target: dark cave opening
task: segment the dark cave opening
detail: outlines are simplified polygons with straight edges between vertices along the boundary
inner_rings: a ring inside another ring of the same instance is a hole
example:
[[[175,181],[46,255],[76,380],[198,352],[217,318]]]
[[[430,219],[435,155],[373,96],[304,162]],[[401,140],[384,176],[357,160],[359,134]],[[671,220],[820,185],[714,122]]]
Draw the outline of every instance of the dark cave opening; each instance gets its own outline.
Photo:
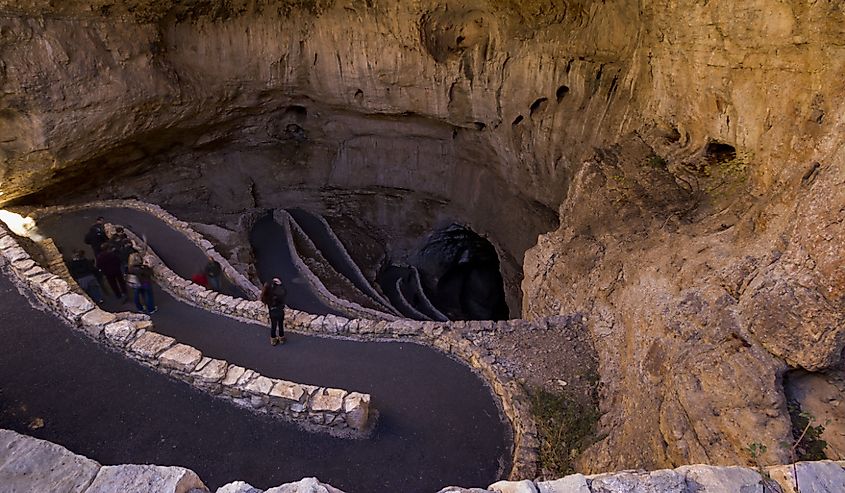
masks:
[[[431,234],[426,243],[417,255],[416,261],[421,277],[422,283],[433,304],[452,320],[503,320],[509,318],[509,308],[506,301],[503,279],[500,269],[499,257],[495,247],[490,241],[466,227],[457,224],[453,224]]]

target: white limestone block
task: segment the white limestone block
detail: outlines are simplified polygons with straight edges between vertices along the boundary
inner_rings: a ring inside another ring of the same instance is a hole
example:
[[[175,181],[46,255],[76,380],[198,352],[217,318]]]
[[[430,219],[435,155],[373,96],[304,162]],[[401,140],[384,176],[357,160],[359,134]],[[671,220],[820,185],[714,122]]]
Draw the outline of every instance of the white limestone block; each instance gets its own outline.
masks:
[[[815,462],[800,462],[795,465],[797,472],[800,493],[828,493],[845,492],[845,470],[839,463],[831,461],[819,461]],[[767,470],[773,480],[780,484],[783,489],[784,493],[798,493],[795,488],[795,479],[794,470],[792,464],[767,468]]]
[[[539,493],[591,493],[586,481],[585,475],[580,474],[574,474],[552,481],[541,482],[537,484]]]
[[[529,480],[523,480],[521,481],[500,481],[489,486],[487,489],[499,493],[537,493],[538,491],[533,482]]]
[[[193,471],[180,467],[169,467],[150,465],[121,465],[102,467],[86,493],[142,492],[171,493],[189,493],[192,489],[207,492],[207,488],[198,476]]]
[[[160,364],[164,367],[178,370],[187,373],[192,372],[202,358],[202,353],[198,350],[190,346],[183,344],[177,344],[159,355]]]
[[[71,452],[61,446],[6,430],[0,430],[0,490],[6,493],[55,492],[84,493],[94,479],[101,467],[97,462]]]
[[[343,408],[344,398],[348,392],[340,389],[323,389],[317,392],[311,399],[311,410],[318,411],[338,412]]]
[[[173,338],[149,331],[147,331],[136,340],[130,347],[130,351],[141,356],[148,358],[154,358],[172,346],[176,342]]]

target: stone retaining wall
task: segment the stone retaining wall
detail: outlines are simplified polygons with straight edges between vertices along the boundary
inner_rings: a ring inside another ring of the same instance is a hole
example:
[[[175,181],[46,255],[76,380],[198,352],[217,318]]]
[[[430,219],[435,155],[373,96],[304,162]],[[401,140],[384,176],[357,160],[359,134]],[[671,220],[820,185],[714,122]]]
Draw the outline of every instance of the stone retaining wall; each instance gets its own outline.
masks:
[[[318,219],[325,229],[332,242],[334,243],[336,249],[344,258],[346,263],[350,266],[353,271],[354,282],[364,287],[364,290],[381,305],[391,313],[395,315],[402,315],[392,307],[390,301],[373,286],[360,269],[357,262],[350,255],[340,239],[338,238],[333,229],[322,215],[316,214],[314,216]]]
[[[416,266],[410,266],[410,268],[413,272],[413,277],[414,287],[420,295],[422,303],[429,312],[435,316],[435,320],[445,322],[450,320],[437,308],[433,304],[425,292],[419,271]]]
[[[280,417],[315,431],[326,432],[339,436],[364,436],[372,429],[369,395],[345,390],[312,386],[266,377],[255,371],[204,356],[198,349],[179,343],[173,338],[156,333],[149,317],[132,313],[109,313],[98,308],[87,296],[79,294],[72,279],[63,279],[39,266],[4,228],[0,228],[0,255],[8,262],[14,280],[74,327],[80,329],[91,337],[160,372],[243,407]],[[50,264],[62,260],[58,250],[48,244],[45,253]],[[176,275],[171,273],[171,283]]]
[[[308,269],[312,271],[320,279],[321,285],[340,301],[347,303],[359,313],[367,313],[371,315],[366,318],[393,320],[400,318],[381,306],[380,302],[365,293],[350,279],[336,270],[293,217],[288,214],[290,230],[296,255]],[[326,281],[339,293],[336,294],[327,288]],[[314,263],[320,272],[310,266],[306,259]]]
[[[395,290],[395,295],[403,311],[419,320],[426,321],[431,321],[431,318],[420,311],[408,300],[403,291],[404,279],[400,277],[395,280],[393,286]]]
[[[766,468],[762,471],[742,467],[684,466],[673,470],[643,471],[628,471],[588,476],[576,474],[552,481],[497,482],[486,489],[451,487],[444,488],[439,493],[747,493],[796,493],[794,471],[797,471],[799,487],[802,493],[842,493],[845,489],[845,462],[818,461]],[[113,492],[138,493],[154,491],[158,493],[203,493],[209,491],[197,474],[186,468],[149,465],[130,465],[104,466],[83,456],[74,454],[61,446],[6,430],[0,430],[0,481],[3,491],[88,493]],[[306,479],[262,491],[240,480],[218,488],[215,493],[344,493],[313,478]]]
[[[135,200],[115,200],[97,201],[84,204],[65,206],[54,206],[38,209],[30,215],[35,219],[38,217],[79,210],[102,208],[128,208],[147,213],[163,222],[173,229],[186,237],[208,256],[220,263],[224,274],[229,280],[252,299],[258,299],[261,290],[243,274],[233,267],[214,247],[205,237],[196,231],[186,222],[178,219],[159,206]]]
[[[339,298],[329,291],[322,282],[301,259],[296,251],[292,229],[293,220],[287,212],[281,209],[276,209],[273,214],[273,219],[285,230],[286,240],[293,254],[292,258],[297,270],[306,280],[320,299],[328,306],[336,310],[361,319],[388,320],[397,320],[398,317],[382,312],[366,308],[354,303]]]
[[[387,340],[418,343],[433,347],[465,363],[482,376],[498,399],[499,404],[513,431],[514,443],[511,469],[508,475],[510,479],[533,478],[538,474],[539,444],[536,426],[532,417],[529,398],[521,384],[509,376],[489,351],[473,343],[465,334],[504,329],[508,323],[525,324],[520,320],[496,322],[486,321],[423,322],[408,320],[393,321],[345,318],[332,315],[318,316],[295,310],[286,309],[286,329],[303,334],[371,341]],[[237,299],[208,290],[176,275],[148,249],[149,258],[160,286],[176,297],[215,313],[262,324],[270,323],[266,307],[258,301]],[[190,230],[195,237],[207,243],[209,254],[215,254],[213,246],[182,222],[165,212],[159,207],[135,201],[114,200],[94,203],[88,207],[130,207],[145,211],[168,222],[176,231]],[[261,215],[257,210],[242,216],[239,234],[243,235]],[[225,271],[234,270],[225,258],[216,254]],[[42,210],[54,213],[74,209],[70,208],[51,208]]]

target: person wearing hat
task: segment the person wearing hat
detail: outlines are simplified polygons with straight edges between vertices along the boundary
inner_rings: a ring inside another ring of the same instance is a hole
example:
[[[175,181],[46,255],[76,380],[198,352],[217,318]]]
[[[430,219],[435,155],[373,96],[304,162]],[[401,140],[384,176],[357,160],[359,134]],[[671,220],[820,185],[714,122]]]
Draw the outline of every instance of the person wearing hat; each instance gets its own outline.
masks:
[[[272,345],[283,344],[286,340],[284,333],[284,322],[286,291],[279,278],[274,278],[269,282],[265,283],[261,293],[261,301],[268,306],[270,322],[270,340]]]

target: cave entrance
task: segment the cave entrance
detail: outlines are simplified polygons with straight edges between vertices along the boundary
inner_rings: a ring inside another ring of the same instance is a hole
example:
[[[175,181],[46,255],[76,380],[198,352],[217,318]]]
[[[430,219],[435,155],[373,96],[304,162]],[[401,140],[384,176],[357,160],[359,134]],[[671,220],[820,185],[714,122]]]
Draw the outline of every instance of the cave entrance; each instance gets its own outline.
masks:
[[[426,243],[416,256],[416,261],[423,287],[434,305],[451,320],[503,320],[508,318],[509,313],[497,250],[492,243],[469,228],[458,224],[452,224],[431,234]]]

